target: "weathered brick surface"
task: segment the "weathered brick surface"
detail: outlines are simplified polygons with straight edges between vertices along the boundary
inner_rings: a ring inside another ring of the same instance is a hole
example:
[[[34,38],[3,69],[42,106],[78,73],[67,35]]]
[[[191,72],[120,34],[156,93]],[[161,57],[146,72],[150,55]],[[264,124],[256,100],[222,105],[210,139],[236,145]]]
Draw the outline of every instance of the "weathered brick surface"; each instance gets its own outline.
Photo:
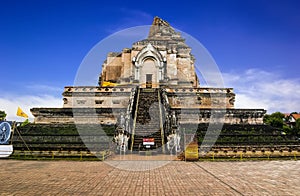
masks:
[[[136,171],[121,170],[111,166],[103,162],[91,162],[85,161],[81,162],[65,161],[30,161],[0,160],[0,195],[299,195],[300,193],[300,161],[277,161],[255,162],[190,162],[172,161],[165,165],[152,170]],[[131,164],[131,168],[147,167],[157,163],[157,161],[115,161],[115,165]]]

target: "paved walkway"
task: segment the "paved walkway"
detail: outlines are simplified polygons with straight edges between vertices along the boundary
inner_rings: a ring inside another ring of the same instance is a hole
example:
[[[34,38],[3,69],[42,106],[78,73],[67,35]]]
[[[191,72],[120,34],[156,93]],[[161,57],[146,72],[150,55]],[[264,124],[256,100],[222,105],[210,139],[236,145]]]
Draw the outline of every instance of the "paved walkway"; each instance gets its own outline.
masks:
[[[193,162],[171,161],[166,162],[154,161],[145,161],[112,160],[108,162],[86,161],[79,162],[71,161],[30,161],[0,160],[0,195],[300,195],[300,161],[288,161],[234,162]],[[122,166],[126,165],[131,171],[117,168],[113,166]],[[148,170],[154,165],[158,168]],[[142,171],[136,171],[142,169]]]

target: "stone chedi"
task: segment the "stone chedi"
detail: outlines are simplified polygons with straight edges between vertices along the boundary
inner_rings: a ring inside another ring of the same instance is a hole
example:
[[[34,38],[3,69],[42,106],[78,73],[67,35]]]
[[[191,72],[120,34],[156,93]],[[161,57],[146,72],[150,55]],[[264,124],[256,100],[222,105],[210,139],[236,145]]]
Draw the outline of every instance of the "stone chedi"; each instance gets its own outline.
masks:
[[[175,120],[181,124],[188,123],[207,123],[211,122],[210,118],[212,114],[211,110],[221,111],[222,116],[214,121],[230,124],[262,124],[263,116],[266,111],[262,109],[234,109],[235,95],[232,88],[201,88],[196,72],[194,64],[196,60],[192,54],[192,49],[185,43],[185,39],[169,25],[169,23],[157,17],[155,17],[147,38],[143,40],[133,43],[132,47],[123,49],[121,52],[113,52],[109,53],[102,66],[102,71],[99,76],[99,86],[65,86],[63,94],[63,108],[32,108],[31,111],[35,118],[35,123],[78,123],[116,124],[120,123],[124,125],[127,132],[132,132],[134,128],[133,124],[138,122],[142,124],[147,124],[147,115],[152,112],[141,113],[145,110],[157,109],[158,122],[161,121],[159,127],[164,130],[166,126],[164,122],[170,122],[173,114]],[[194,117],[192,119],[189,114]]]
[[[147,81],[152,82],[152,87],[156,88],[163,84],[170,85],[174,85],[182,87],[199,87],[198,79],[194,69],[194,63],[195,59],[191,53],[191,48],[186,45],[184,39],[166,22],[157,17],[156,17],[153,22],[147,39],[139,41],[133,44],[131,49],[126,48],[120,53],[110,53],[107,58],[103,66],[100,82],[109,81],[121,84],[135,83],[140,84],[140,87],[145,87]]]

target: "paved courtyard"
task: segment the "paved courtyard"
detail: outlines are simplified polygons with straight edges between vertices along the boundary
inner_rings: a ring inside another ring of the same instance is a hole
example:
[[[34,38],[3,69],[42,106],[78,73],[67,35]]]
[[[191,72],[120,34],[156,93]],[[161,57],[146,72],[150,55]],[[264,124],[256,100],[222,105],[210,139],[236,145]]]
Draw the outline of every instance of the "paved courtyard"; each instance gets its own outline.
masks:
[[[146,161],[112,160],[108,162],[88,161],[77,162],[73,161],[32,161],[0,160],[0,195],[300,195],[300,161],[264,161],[256,162],[252,161],[244,162],[194,162],[172,161]]]

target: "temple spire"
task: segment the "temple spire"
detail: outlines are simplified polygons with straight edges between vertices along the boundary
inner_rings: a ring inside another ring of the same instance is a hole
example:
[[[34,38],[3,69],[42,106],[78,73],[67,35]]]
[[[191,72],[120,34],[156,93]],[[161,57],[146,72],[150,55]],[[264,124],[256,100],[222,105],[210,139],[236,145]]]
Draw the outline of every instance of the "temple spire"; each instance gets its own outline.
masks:
[[[155,37],[158,34],[162,35],[166,35],[166,34],[170,35],[175,33],[175,31],[170,25],[168,22],[162,19],[157,16],[155,16],[153,20],[152,27],[151,25],[148,37],[149,38]]]

